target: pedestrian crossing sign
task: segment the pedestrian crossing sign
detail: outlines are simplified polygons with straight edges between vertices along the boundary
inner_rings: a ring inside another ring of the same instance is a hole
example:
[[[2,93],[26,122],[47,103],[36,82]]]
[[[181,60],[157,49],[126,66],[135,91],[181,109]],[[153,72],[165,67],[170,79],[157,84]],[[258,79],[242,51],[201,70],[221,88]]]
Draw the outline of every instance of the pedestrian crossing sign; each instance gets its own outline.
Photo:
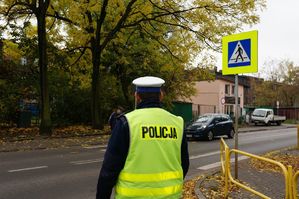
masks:
[[[249,73],[253,73],[258,71],[258,50],[257,46],[258,36],[257,38],[258,32],[256,31],[249,31],[251,32],[246,32],[238,34],[226,36],[222,38],[222,55],[223,53],[222,60],[222,71],[223,75],[232,74]]]

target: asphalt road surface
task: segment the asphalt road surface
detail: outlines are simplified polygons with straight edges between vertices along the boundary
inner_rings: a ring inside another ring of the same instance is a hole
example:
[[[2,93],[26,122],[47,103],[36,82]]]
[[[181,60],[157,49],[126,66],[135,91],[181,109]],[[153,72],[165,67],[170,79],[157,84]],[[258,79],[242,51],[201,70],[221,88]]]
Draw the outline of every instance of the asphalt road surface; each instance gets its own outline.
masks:
[[[21,152],[14,152],[0,153],[0,199],[90,199],[95,198],[97,179],[105,151],[106,145],[97,146],[82,148],[77,147],[68,149],[45,150]],[[292,146],[297,144],[297,132],[296,128],[281,129],[243,133],[239,133],[239,149],[256,154],[261,154],[271,150]],[[219,149],[219,138],[212,141],[189,141],[190,167],[187,179],[191,178],[198,175],[202,172],[219,167],[220,156]],[[225,139],[228,145],[233,148],[234,144],[234,140],[230,139]]]

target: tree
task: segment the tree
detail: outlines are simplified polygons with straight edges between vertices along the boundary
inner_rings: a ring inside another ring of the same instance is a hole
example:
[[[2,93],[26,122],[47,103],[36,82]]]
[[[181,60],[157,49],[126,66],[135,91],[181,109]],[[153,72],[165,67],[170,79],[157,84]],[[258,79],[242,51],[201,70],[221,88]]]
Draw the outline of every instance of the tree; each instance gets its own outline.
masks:
[[[270,61],[266,63],[265,71],[263,71],[264,75],[266,79],[265,81],[257,82],[254,87],[255,99],[255,105],[262,106],[269,106],[276,107],[276,101],[279,101],[280,106],[289,107],[294,106],[297,99],[299,99],[298,91],[299,87],[299,78],[298,67],[295,67],[293,62],[289,60],[284,60],[278,61],[274,60],[270,60]]]
[[[293,62],[289,60],[282,60],[279,64],[278,68],[280,73],[282,77],[282,85],[280,88],[280,96],[281,100],[285,106],[290,107],[295,105],[296,99],[299,99],[299,92],[298,94],[299,86],[299,75],[298,70],[299,72],[299,67],[294,66]]]
[[[72,1],[72,6],[66,6],[68,1],[62,1],[53,5],[53,9],[56,16],[61,16],[69,22],[66,26],[69,38],[68,45],[71,48],[80,50],[84,55],[87,49],[91,51],[92,66],[92,127],[97,128],[102,126],[100,119],[101,108],[100,103],[100,90],[105,74],[110,66],[103,64],[103,55],[107,47],[120,33],[129,32],[134,32],[134,30],[142,30],[152,42],[159,43],[158,52],[169,53],[176,62],[182,62],[182,66],[186,66],[198,53],[207,48],[216,50],[220,50],[221,37],[241,29],[242,25],[247,24],[253,24],[258,22],[257,10],[264,7],[264,0],[254,1],[255,0],[246,1],[208,1],[198,0],[187,2],[179,2],[174,0],[166,1],[138,0],[104,0],[100,3],[94,0],[90,0],[84,1],[80,0],[76,1]],[[190,54],[186,57],[181,57],[179,46],[189,50]],[[62,4],[67,8],[61,9]]]
[[[278,98],[278,92],[277,92],[279,85],[277,82],[267,81],[255,81],[253,85],[254,95],[254,100],[253,104],[256,106],[263,107],[274,107],[276,106],[276,102]]]
[[[49,95],[48,88],[48,75],[47,48],[46,25],[46,21],[47,11],[50,4],[50,0],[35,0],[29,1],[9,0],[5,0],[2,7],[1,12],[8,24],[13,23],[17,24],[18,20],[25,20],[25,22],[29,22],[32,15],[36,16],[37,22],[38,48],[38,62],[40,73],[40,84],[41,116],[40,133],[46,135],[51,135],[52,129],[51,119],[50,114]]]

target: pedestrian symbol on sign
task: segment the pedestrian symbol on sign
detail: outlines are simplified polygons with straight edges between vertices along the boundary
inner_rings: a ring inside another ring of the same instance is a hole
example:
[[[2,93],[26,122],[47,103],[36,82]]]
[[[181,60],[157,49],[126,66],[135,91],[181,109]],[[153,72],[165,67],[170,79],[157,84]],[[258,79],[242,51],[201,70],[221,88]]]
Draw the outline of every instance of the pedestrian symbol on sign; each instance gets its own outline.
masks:
[[[228,67],[235,67],[244,66],[248,66],[251,64],[250,59],[250,39],[247,39],[243,40],[231,42],[228,43],[228,52],[229,58],[228,63]]]

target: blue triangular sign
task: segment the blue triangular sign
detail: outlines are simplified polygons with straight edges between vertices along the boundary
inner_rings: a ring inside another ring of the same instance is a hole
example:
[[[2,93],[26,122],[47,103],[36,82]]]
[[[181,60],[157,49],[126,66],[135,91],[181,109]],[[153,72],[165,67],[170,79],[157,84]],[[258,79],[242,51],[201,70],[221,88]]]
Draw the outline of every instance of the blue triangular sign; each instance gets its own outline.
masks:
[[[234,67],[245,66],[249,66],[251,62],[250,61],[250,39],[246,39],[246,40],[235,41],[231,42],[228,43],[228,56],[229,60],[228,61],[228,67]]]

